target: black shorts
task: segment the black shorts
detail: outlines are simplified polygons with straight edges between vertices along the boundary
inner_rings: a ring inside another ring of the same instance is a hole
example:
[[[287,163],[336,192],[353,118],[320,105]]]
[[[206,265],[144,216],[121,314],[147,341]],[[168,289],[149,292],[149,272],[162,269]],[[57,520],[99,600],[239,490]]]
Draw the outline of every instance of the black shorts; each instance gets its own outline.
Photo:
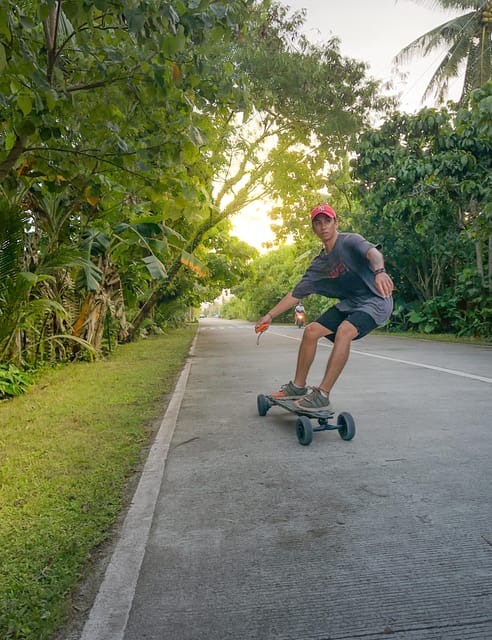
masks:
[[[328,340],[334,341],[337,330],[340,325],[345,319],[358,329],[358,335],[354,340],[360,339],[377,327],[375,320],[368,314],[362,311],[342,312],[333,305],[315,321],[333,332],[333,333],[326,336]]]

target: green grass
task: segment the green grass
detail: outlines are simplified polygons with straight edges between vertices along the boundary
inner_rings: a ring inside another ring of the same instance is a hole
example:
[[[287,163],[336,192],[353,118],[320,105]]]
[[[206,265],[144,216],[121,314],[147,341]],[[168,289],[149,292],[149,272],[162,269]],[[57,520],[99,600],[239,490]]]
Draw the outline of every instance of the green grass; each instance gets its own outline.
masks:
[[[149,442],[165,403],[188,352],[197,327],[188,327],[118,348],[108,359],[92,363],[74,364],[46,373],[25,396],[0,403],[0,639],[5,640],[42,640],[50,638],[69,615],[69,593],[88,569],[91,556],[97,546],[109,536],[109,530],[124,505],[125,488],[141,461],[141,451]]]

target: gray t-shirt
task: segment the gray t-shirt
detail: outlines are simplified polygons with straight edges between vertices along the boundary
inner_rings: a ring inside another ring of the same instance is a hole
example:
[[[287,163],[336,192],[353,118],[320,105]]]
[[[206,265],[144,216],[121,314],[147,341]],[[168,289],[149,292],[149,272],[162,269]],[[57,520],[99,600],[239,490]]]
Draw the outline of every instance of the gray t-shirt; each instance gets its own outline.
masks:
[[[304,298],[313,293],[330,298],[336,298],[340,301],[335,306],[342,312],[362,311],[370,315],[378,325],[384,323],[390,316],[393,309],[393,301],[391,297],[385,299],[378,291],[375,284],[375,277],[366,257],[368,251],[375,246],[360,235],[349,233],[339,233],[335,245],[331,251],[327,253],[324,248],[308,268],[300,281],[293,289],[292,295],[297,298]]]

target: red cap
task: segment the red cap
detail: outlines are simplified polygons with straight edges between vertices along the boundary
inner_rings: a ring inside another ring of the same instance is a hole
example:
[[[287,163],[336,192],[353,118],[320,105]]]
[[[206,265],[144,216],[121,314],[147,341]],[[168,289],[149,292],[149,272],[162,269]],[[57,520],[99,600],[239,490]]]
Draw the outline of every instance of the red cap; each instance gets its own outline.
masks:
[[[336,219],[336,214],[333,208],[327,204],[320,204],[314,208],[311,212],[311,220],[313,220],[317,215],[322,214],[334,219]]]

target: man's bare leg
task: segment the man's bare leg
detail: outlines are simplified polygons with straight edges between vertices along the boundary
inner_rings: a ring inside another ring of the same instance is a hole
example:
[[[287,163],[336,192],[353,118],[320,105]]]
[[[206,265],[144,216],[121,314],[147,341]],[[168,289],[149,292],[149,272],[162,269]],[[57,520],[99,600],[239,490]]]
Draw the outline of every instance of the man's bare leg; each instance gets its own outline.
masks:
[[[294,385],[301,387],[305,387],[308,373],[314,359],[316,353],[318,340],[332,333],[329,329],[316,322],[312,322],[305,327],[298,354],[295,377],[293,381]]]
[[[333,387],[346,364],[350,353],[351,342],[358,335],[358,331],[354,325],[347,321],[343,321],[339,326],[336,334],[333,348],[329,358],[324,376],[319,388],[328,395]]]

